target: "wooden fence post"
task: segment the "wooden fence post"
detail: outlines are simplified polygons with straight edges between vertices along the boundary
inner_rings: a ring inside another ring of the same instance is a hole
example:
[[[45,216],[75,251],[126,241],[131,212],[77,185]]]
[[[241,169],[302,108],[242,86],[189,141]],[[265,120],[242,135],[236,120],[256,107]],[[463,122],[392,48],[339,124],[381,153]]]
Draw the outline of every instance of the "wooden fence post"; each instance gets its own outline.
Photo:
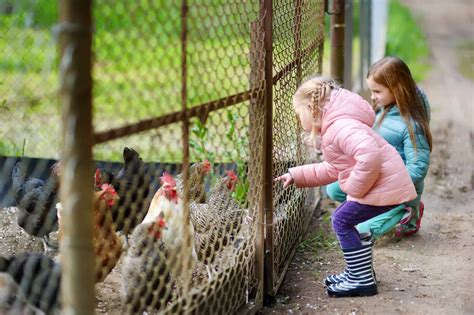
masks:
[[[95,259],[92,240],[92,195],[93,191],[92,136],[92,79],[91,74],[92,62],[91,58],[92,36],[92,0],[79,1],[69,0],[61,0],[60,5],[60,22],[58,26],[58,31],[60,35],[61,55],[60,71],[61,75],[60,90],[60,97],[62,108],[62,119],[63,133],[61,161],[61,180],[60,197],[64,212],[62,216],[63,236],[61,243],[62,275],[61,290],[63,314],[95,314]]]

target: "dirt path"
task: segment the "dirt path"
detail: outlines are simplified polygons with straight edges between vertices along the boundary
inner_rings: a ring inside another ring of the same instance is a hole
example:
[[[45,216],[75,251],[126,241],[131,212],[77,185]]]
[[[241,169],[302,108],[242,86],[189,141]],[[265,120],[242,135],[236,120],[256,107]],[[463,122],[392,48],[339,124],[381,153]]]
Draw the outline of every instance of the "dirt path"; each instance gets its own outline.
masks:
[[[466,41],[474,41],[474,3],[470,0],[443,1],[439,0],[401,0],[404,4],[411,8],[424,29],[431,47],[431,58],[432,70],[428,78],[421,84],[427,93],[432,106],[432,117],[431,126],[434,137],[434,148],[430,169],[423,198],[426,208],[420,233],[413,237],[399,240],[392,236],[383,237],[375,246],[375,262],[379,283],[379,294],[373,297],[336,299],[328,297],[321,282],[324,276],[342,269],[342,256],[339,250],[320,250],[316,252],[306,251],[297,253],[281,289],[275,305],[262,311],[263,314],[468,314],[474,314],[474,287],[472,279],[474,272],[474,119],[473,115],[474,101],[474,82],[462,77],[458,70],[456,47]],[[314,216],[309,231],[310,236],[325,221]],[[331,205],[323,204],[323,209],[330,209]]]

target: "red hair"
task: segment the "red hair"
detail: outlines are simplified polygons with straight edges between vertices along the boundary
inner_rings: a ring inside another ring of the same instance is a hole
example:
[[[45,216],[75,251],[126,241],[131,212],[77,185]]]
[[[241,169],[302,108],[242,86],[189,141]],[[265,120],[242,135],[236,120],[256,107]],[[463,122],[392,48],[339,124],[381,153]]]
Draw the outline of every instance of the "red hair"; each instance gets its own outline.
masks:
[[[432,137],[429,126],[428,114],[417,91],[417,87],[415,82],[407,65],[399,57],[385,57],[372,65],[368,71],[367,78],[372,77],[374,81],[388,88],[394,97],[396,105],[400,111],[400,115],[406,124],[408,128],[409,135],[415,149],[417,148],[413,125],[416,124],[422,129],[431,150],[432,148]],[[376,125],[380,126],[387,112],[391,107],[386,107]]]

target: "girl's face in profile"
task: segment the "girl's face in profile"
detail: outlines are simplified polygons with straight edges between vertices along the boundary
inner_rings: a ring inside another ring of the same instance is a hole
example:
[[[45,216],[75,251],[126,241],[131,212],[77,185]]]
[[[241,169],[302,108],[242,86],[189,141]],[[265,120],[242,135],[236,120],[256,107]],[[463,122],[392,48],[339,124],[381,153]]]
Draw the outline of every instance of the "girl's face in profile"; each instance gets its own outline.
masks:
[[[371,92],[371,99],[375,104],[378,107],[382,108],[384,107],[395,103],[395,98],[394,96],[388,88],[378,83],[374,80],[372,76],[371,76],[367,78],[367,85],[368,87]]]
[[[301,104],[294,107],[295,112],[297,115],[301,123],[302,127],[305,132],[311,132],[313,124],[313,120],[311,110],[309,105],[303,105]]]

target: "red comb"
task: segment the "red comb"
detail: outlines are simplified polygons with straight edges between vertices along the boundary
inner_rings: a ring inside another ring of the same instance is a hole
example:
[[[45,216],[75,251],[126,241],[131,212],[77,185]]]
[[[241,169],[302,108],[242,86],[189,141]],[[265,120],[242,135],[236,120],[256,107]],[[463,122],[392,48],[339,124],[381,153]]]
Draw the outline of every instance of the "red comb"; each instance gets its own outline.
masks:
[[[172,186],[176,186],[176,183],[174,179],[169,173],[165,171],[161,177],[160,176],[161,183],[162,185],[166,183]]]
[[[111,207],[114,205],[117,198],[117,193],[113,186],[109,184],[102,184],[101,187],[101,195],[100,199],[105,200],[108,206]]]
[[[229,170],[227,171],[227,175],[232,181],[236,181],[237,179],[237,177],[234,171],[233,170]]]
[[[105,191],[115,196],[116,194],[117,196],[117,193],[113,186],[110,184],[105,183],[107,184],[102,184],[101,186],[101,190],[104,191]]]
[[[206,173],[207,172],[211,170],[211,163],[207,160],[205,160],[202,163],[203,169]]]

